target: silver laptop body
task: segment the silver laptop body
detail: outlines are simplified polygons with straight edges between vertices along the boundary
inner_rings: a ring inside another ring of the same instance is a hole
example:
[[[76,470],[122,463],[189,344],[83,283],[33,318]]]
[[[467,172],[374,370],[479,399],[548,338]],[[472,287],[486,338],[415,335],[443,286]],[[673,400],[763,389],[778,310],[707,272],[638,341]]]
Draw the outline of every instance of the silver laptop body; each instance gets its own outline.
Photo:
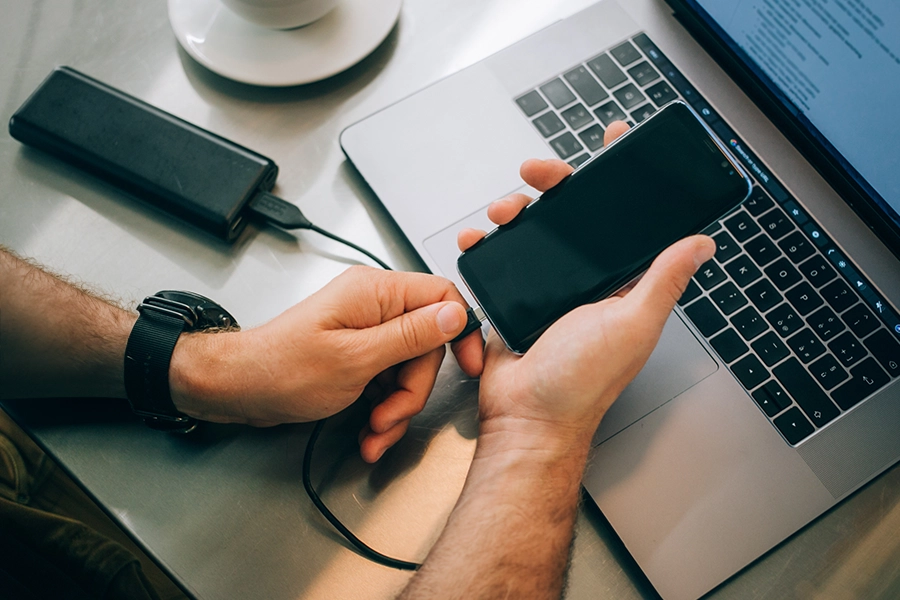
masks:
[[[768,230],[743,240],[740,222],[724,224],[714,235],[725,232],[744,254],[777,247],[800,274],[800,280],[778,284],[779,307],[759,307],[756,297],[735,310],[717,289],[732,284],[751,297],[734,255],[718,264],[726,279],[697,279],[699,294],[674,312],[648,365],[614,405],[600,427],[584,485],[663,599],[693,599],[707,593],[900,459],[900,395],[890,343],[900,291],[900,267],[891,252],[697,44],[661,0],[604,0],[347,128],[341,136],[342,147],[430,269],[455,281],[464,290],[456,271],[456,234],[462,227],[492,228],[484,212],[488,202],[522,188],[517,169],[526,158],[563,156],[575,162],[591,150],[586,118],[602,125],[597,109],[613,98],[621,109],[629,101],[624,86],[635,85],[653,110],[652,93],[665,95],[666,68],[654,60],[654,48],[674,65],[693,87],[668,90],[684,98],[686,88],[700,92],[694,108],[720,119],[720,136],[730,129],[738,136],[728,142],[789,220],[756,220],[761,228],[786,228],[789,232],[765,242]],[[628,78],[603,91],[608,97],[583,111],[566,112],[593,92],[577,79],[587,71],[598,81],[604,64],[588,61],[619,46],[628,40],[639,55],[625,65],[613,62]],[[817,381],[812,365],[820,365],[824,380],[801,400],[771,398],[773,381],[795,394],[809,382],[797,370]],[[722,357],[726,332],[751,350],[742,358]],[[815,328],[822,348],[815,358],[796,335]],[[820,286],[821,271],[809,265],[819,256],[836,272],[830,284]],[[839,290],[858,283],[853,308],[842,307]],[[710,305],[723,311],[724,331],[705,317]],[[837,315],[834,335],[817,327],[828,315],[826,308]],[[659,78],[643,86],[647,71],[629,71],[644,63],[654,66]],[[879,318],[869,326],[849,320],[865,313]],[[848,359],[834,340],[839,338],[859,355]],[[760,259],[759,270],[776,278],[782,273]],[[799,282],[819,292],[803,301]],[[810,244],[801,261],[794,240]],[[624,116],[633,121],[641,118],[632,104]],[[841,335],[859,329],[861,344]],[[572,94],[571,107],[557,97],[559,92]],[[746,356],[762,356],[762,371]],[[536,106],[528,100],[550,105],[527,116]],[[874,394],[861,392],[874,377]],[[846,271],[838,267],[837,256],[846,257]],[[816,296],[826,300],[812,308]],[[757,318],[745,318],[755,307]]]

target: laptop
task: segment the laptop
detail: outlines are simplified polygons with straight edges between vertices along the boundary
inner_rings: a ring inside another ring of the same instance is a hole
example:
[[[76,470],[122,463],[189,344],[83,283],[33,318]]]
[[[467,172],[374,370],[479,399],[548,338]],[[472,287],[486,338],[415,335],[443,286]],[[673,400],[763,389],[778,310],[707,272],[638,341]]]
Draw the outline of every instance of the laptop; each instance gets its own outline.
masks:
[[[699,270],[667,323],[661,341],[641,373],[614,404],[598,430],[584,485],[659,594],[667,600],[697,598],[713,589],[896,462],[900,456],[900,318],[897,307],[900,296],[900,174],[892,147],[900,134],[893,108],[900,91],[900,4],[891,1],[804,3],[708,0],[603,0],[345,129],[341,146],[429,268],[463,286],[456,272],[456,233],[463,227],[493,228],[484,212],[490,201],[522,189],[517,169],[526,158],[561,158],[576,167],[600,149],[604,127],[616,119],[637,123],[677,97],[689,103],[743,163],[755,181],[751,199],[709,231],[717,243],[717,255]]]

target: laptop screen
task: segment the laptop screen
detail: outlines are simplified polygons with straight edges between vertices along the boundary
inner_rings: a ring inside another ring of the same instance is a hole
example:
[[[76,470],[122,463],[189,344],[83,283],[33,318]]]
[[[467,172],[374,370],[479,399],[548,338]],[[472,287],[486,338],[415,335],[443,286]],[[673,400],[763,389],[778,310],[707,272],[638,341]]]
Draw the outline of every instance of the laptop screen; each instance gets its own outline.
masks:
[[[686,0],[695,13],[757,77],[783,109],[793,116],[800,128],[820,146],[896,228],[900,228],[900,163],[894,150],[900,137],[900,120],[896,108],[900,93],[900,3],[896,0]]]

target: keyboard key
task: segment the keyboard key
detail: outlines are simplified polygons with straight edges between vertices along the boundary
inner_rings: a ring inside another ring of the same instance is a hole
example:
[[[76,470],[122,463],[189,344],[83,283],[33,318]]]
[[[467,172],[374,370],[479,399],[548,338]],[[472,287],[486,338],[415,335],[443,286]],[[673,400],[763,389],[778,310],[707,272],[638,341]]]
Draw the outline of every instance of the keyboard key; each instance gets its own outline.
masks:
[[[688,284],[688,285],[678,302],[679,305],[684,306],[688,304],[702,293],[702,291],[695,281],[692,279]]]
[[[724,362],[729,363],[742,356],[750,349],[748,347],[735,331],[729,328],[714,338],[709,341]]]
[[[752,262],[748,256],[742,255],[737,258],[733,261],[725,266],[725,270],[740,287],[745,287],[762,276],[761,272]],[[719,239],[717,235],[715,239]]]
[[[817,308],[821,306],[824,302],[808,282],[803,281],[784,294],[787,299],[801,315],[805,316]]]
[[[752,307],[748,307],[736,314],[731,319],[731,323],[745,340],[751,340],[767,329],[766,323],[756,310]]]
[[[628,72],[632,79],[637,82],[639,86],[644,87],[659,79],[659,74],[648,62],[644,61],[629,69]]]
[[[761,312],[765,312],[782,301],[782,296],[768,280],[763,279],[745,290],[745,293],[749,299]]]
[[[700,266],[694,277],[703,289],[707,290],[711,289],[726,279],[726,275],[712,259]]]
[[[816,288],[820,288],[836,277],[836,272],[828,263],[824,256],[817,255],[801,264],[798,268]]]
[[[592,106],[602,101],[608,97],[608,94],[584,66],[579,66],[564,74],[564,78],[581,98],[587,106]]]
[[[677,98],[677,94],[672,89],[667,82],[662,81],[645,90],[645,91],[648,96],[654,103],[657,107],[661,107],[665,104]]]
[[[782,337],[788,337],[804,326],[803,321],[788,304],[782,304],[767,314],[766,318],[778,334]]]
[[[795,445],[813,433],[814,429],[803,415],[798,408],[794,407],[785,412],[784,414],[774,419],[773,422],[791,446]]]
[[[845,325],[843,323],[829,307],[825,306],[811,315],[807,319],[808,323],[812,329],[823,341],[827,341],[835,336],[845,329]]]
[[[900,376],[900,345],[887,330],[882,329],[865,340],[864,344],[877,360],[888,372],[893,377]]]
[[[740,247],[734,239],[726,232],[723,231],[713,236],[713,239],[716,243],[717,249],[716,247],[715,259],[721,264],[726,262],[735,256],[740,252]]]
[[[592,121],[593,121],[593,115],[580,103],[562,112],[562,116],[573,130],[578,130]]]
[[[762,188],[758,186],[754,186],[751,193],[750,197],[744,202],[743,206],[754,216],[758,216],[769,209],[774,206],[774,202]]]
[[[639,123],[644,120],[650,116],[654,113],[656,109],[651,104],[647,104],[630,113],[632,118],[635,123]]]
[[[595,152],[602,148],[604,144],[604,129],[599,124],[595,124],[578,134],[580,139],[591,152]]]
[[[850,371],[852,379],[832,392],[832,397],[842,409],[847,410],[888,383],[890,378],[878,365],[874,359],[868,358]]]
[[[838,337],[828,344],[828,348],[837,358],[844,367],[848,367],[855,363],[867,355],[866,351],[861,344],[850,332],[846,332]]]
[[[575,96],[563,82],[561,79],[557,78],[543,85],[539,88],[555,108],[559,109],[576,100]]]
[[[738,289],[732,282],[728,282],[718,288],[710,293],[710,297],[718,308],[727,316],[746,305],[748,302]]]
[[[788,258],[795,264],[799,263],[812,255],[815,251],[812,245],[801,232],[795,231],[780,241],[778,245]]]
[[[784,203],[784,209],[797,225],[803,225],[808,222],[809,218],[799,207],[794,201],[790,200]]]
[[[751,354],[731,365],[731,370],[746,389],[751,390],[770,377],[768,372],[756,356]]]
[[[787,340],[788,345],[798,356],[803,363],[807,364],[825,352],[825,348],[813,334],[809,329],[804,329],[799,332]]]
[[[757,219],[760,225],[773,239],[778,240],[794,229],[794,225],[784,212],[777,208],[765,214]]]
[[[549,142],[559,157],[564,160],[572,156],[583,149],[583,147],[569,131]]]
[[[745,244],[745,249],[748,255],[760,266],[764,266],[781,256],[781,253],[775,245],[773,241],[766,236],[758,236]]]
[[[861,338],[866,336],[879,327],[879,321],[869,309],[864,304],[858,304],[842,315],[842,319],[856,336]]]
[[[756,354],[766,365],[770,367],[789,355],[790,351],[780,339],[772,332],[768,332],[751,344],[753,349]]]
[[[791,402],[783,388],[774,380],[771,380],[752,393],[752,396],[757,403],[770,418],[776,415],[776,414],[789,406]]]
[[[779,290],[783,291],[791,287],[801,279],[799,272],[794,268],[786,258],[781,258],[768,267],[764,269],[766,275]]]
[[[645,101],[645,97],[643,95],[634,84],[629,84],[617,90],[613,94],[621,106],[626,110],[630,110]]]
[[[701,333],[708,338],[724,328],[727,324],[725,319],[714,306],[711,301],[705,298],[701,298],[684,309],[684,311]]]
[[[549,137],[558,132],[565,129],[565,125],[554,112],[548,112],[532,121],[534,125],[545,138]]]
[[[823,297],[832,307],[838,313],[842,312],[857,302],[857,296],[844,281],[838,279],[821,289],[820,292]]]
[[[841,367],[833,356],[829,355],[825,355],[813,363],[808,367],[814,378],[827,390],[831,389],[849,377],[846,371]]]
[[[700,234],[711,236],[722,229],[722,226],[720,222],[716,221],[711,224],[704,229]]]
[[[613,121],[624,121],[627,117],[615,101],[611,101],[604,104],[594,111],[594,113],[601,122],[608,127]]]
[[[576,169],[590,158],[590,155],[586,153],[583,153],[568,161],[569,165]]]
[[[516,102],[525,114],[526,116],[531,117],[549,107],[545,100],[544,100],[536,90],[528,93],[516,99]]]
[[[818,427],[822,427],[838,415],[839,411],[835,405],[819,387],[802,365],[794,358],[789,358],[773,370],[775,376],[783,386],[787,393],[800,407],[809,419]]]
[[[616,65],[609,56],[604,53],[587,62],[588,66],[603,84],[606,88],[610,89],[627,80],[626,75]]]
[[[626,66],[641,58],[640,54],[630,42],[627,41],[609,51],[622,66]]]
[[[748,213],[744,211],[740,211],[735,215],[724,222],[725,227],[730,231],[737,241],[742,243],[754,236],[760,231],[760,228]]]

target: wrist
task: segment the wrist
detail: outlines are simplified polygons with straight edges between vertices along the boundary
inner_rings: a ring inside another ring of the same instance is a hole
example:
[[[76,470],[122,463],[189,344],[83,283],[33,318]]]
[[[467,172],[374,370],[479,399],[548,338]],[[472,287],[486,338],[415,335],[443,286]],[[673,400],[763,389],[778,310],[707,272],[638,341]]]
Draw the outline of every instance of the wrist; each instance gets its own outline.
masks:
[[[233,365],[233,341],[238,332],[196,332],[181,334],[173,352],[169,370],[170,395],[177,410],[198,420],[218,422],[244,422],[243,418],[235,416],[227,407],[230,403],[230,392],[236,391],[235,371]]]
[[[586,457],[590,447],[590,442],[596,428],[519,416],[506,415],[483,418],[480,424],[478,451],[484,456],[501,453],[516,453],[529,455],[541,460],[551,461],[567,458]]]

